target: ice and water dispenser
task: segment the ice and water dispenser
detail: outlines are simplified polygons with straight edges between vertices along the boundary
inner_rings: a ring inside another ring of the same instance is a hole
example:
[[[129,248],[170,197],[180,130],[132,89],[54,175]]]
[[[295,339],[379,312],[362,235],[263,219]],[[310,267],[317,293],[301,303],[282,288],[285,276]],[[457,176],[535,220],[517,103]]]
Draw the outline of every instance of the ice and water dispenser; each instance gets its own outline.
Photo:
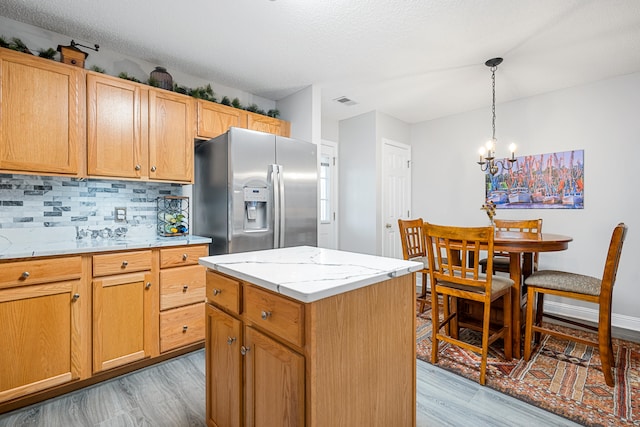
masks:
[[[259,230],[267,230],[268,227],[267,216],[268,187],[251,187],[247,186],[243,188],[244,192],[245,215],[244,216],[244,230],[250,231]]]

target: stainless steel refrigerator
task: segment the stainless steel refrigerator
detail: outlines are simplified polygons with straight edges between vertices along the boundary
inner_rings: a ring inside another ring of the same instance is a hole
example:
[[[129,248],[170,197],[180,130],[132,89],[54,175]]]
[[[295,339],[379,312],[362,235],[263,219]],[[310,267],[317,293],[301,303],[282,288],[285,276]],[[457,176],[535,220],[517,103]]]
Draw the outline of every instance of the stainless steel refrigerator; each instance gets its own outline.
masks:
[[[303,245],[317,246],[317,197],[318,191],[317,146],[311,143],[240,128],[232,128],[224,134],[196,145],[195,154],[195,183],[193,189],[193,234],[212,238],[210,255]]]

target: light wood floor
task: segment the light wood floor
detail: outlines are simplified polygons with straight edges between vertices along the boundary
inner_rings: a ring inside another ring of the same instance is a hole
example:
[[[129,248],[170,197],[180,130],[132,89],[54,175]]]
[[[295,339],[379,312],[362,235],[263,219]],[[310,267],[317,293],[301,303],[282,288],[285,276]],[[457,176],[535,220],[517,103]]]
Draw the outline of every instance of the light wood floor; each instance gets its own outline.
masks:
[[[205,412],[204,349],[158,364],[130,374],[0,416],[0,427],[26,426],[61,427],[120,427],[137,426],[170,427],[204,426]],[[417,360],[417,426],[458,426],[465,425],[488,426],[579,426],[569,421],[451,373],[425,362]]]

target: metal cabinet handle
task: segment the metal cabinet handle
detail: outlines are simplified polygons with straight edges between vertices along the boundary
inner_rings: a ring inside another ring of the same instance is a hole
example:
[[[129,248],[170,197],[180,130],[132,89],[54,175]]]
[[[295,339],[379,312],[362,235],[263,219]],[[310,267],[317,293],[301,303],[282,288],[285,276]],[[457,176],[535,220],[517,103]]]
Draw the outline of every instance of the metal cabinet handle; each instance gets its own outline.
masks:
[[[261,313],[261,317],[264,321],[265,320],[270,317],[271,317],[272,314],[271,311],[262,311]]]
[[[75,293],[72,298],[72,302],[73,300],[74,302],[78,300],[80,298],[80,294],[76,293]]]
[[[228,337],[227,342],[228,345],[232,345],[237,339],[236,337]]]
[[[220,294],[221,294],[222,290],[218,289],[213,289],[213,295],[216,296]]]
[[[188,285],[184,284],[186,285],[183,285],[183,292],[187,292],[188,288]]]
[[[145,286],[146,289],[149,289],[151,286],[152,285],[151,282],[147,282]]]
[[[27,279],[30,275],[31,274],[27,271],[24,271],[21,275],[21,279]]]
[[[121,267],[124,268],[128,266],[128,261],[124,260],[122,263]]]
[[[182,256],[183,261],[186,261],[188,258],[188,254],[184,253]]]
[[[188,326],[187,325],[183,325],[183,329],[182,332],[185,333],[187,332],[188,328]]]
[[[151,172],[155,172],[156,170],[156,166],[152,166],[151,168]]]
[[[241,355],[245,356],[250,350],[250,348],[243,346],[241,346],[240,353],[241,351]]]
[[[136,164],[135,166],[135,170],[137,171],[141,170],[141,166],[140,164]]]

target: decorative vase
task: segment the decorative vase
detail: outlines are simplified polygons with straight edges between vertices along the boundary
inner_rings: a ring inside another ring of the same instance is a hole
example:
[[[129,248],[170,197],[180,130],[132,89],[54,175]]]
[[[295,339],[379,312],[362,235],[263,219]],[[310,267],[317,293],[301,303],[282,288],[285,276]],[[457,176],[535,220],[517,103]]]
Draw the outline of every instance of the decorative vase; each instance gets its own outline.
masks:
[[[150,78],[158,82],[158,87],[168,90],[173,90],[173,80],[171,75],[167,71],[164,67],[157,66],[150,74]]]

